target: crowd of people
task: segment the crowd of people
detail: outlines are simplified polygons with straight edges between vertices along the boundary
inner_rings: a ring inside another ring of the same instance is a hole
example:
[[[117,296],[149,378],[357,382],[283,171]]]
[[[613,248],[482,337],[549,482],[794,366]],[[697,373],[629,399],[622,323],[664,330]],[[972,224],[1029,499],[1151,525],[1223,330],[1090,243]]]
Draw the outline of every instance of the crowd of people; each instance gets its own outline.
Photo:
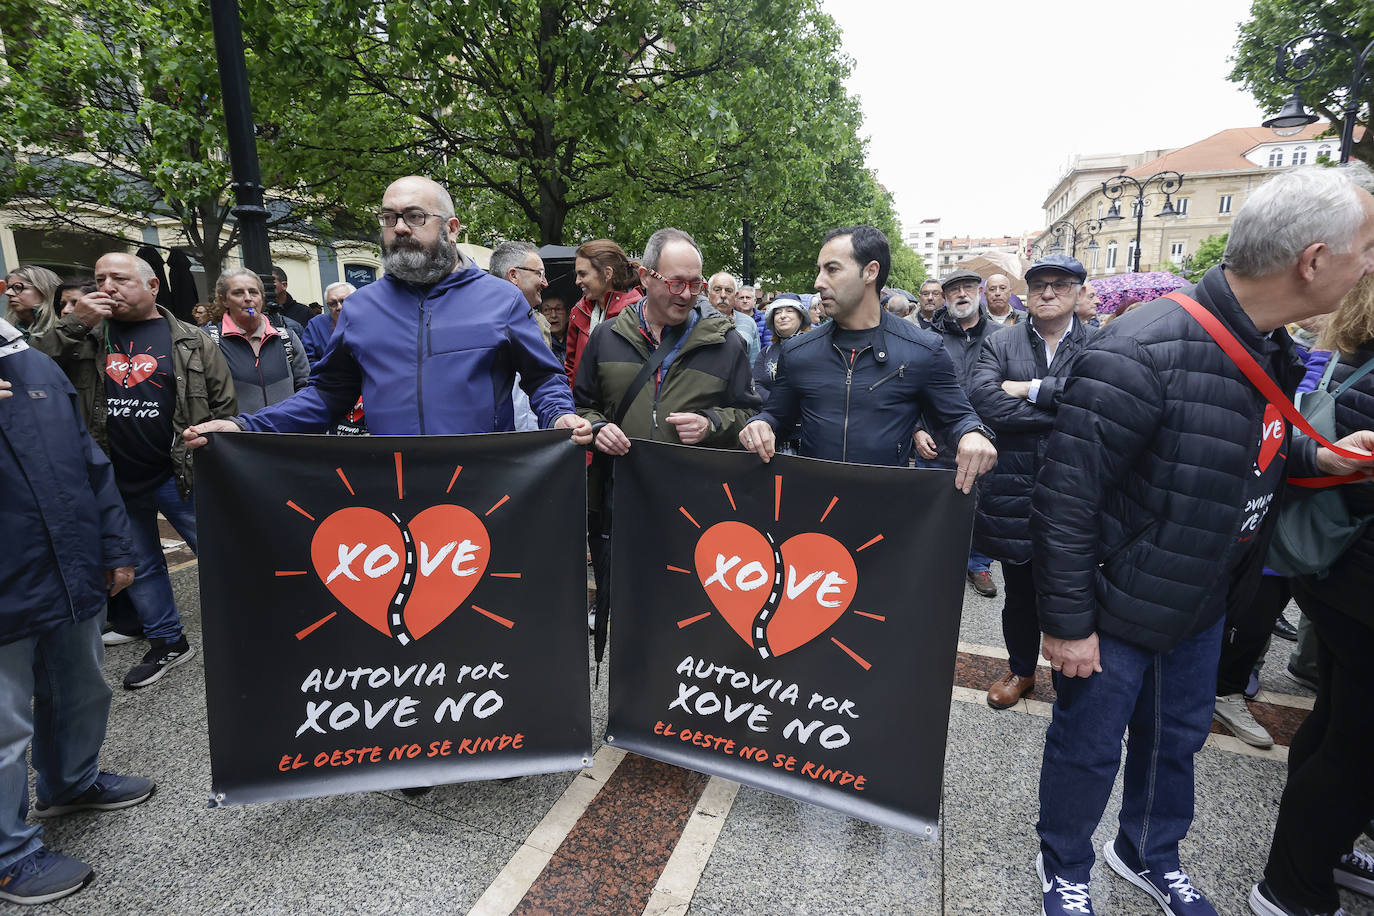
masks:
[[[195,550],[193,453],[214,435],[268,432],[448,435],[559,427],[588,452],[588,551],[598,588],[590,622],[599,659],[609,621],[612,464],[640,439],[885,466],[947,469],[959,491],[978,494],[966,578],[981,595],[996,596],[991,565],[1001,564],[1008,671],[988,688],[987,704],[1005,710],[1034,691],[1038,656],[1050,661],[1056,694],[1042,759],[1037,862],[1044,914],[1092,913],[1093,836],[1126,751],[1118,833],[1101,851],[1111,868],[1170,914],[1215,914],[1178,857],[1194,811],[1193,761],[1215,717],[1250,744],[1273,743],[1244,704],[1265,645],[1291,594],[1305,613],[1290,670],[1317,690],[1313,709],[1291,744],[1289,775],[1267,865],[1248,902],[1260,916],[1335,914],[1338,885],[1374,895],[1374,859],[1355,847],[1374,812],[1374,792],[1364,774],[1374,722],[1357,689],[1374,649],[1374,531],[1367,529],[1323,576],[1264,576],[1266,549],[1294,478],[1338,478],[1351,513],[1374,516],[1374,206],[1367,169],[1291,169],[1257,190],[1236,216],[1224,262],[1183,292],[1099,322],[1096,291],[1077,259],[1051,253],[1026,270],[1024,310],[1009,276],[957,270],[910,293],[888,287],[889,240],[871,225],[837,228],[820,241],[813,292],[763,294],[725,271],[713,273],[690,233],[666,226],[648,237],[637,260],[611,239],[588,240],[575,250],[576,303],[545,295],[549,276],[534,244],[502,243],[484,271],[456,248],[460,224],[448,192],[429,178],[406,176],[388,186],[377,214],[385,275],[363,288],[332,284],[319,314],[292,299],[279,272],[273,298],[251,270],[227,269],[193,324],[157,305],[153,268],[124,252],[101,256],[91,279],[66,282],[41,267],[21,266],[5,277],[9,307],[0,330],[0,504],[31,536],[0,562],[0,677],[5,683],[0,749],[0,899],[35,904],[80,890],[93,874],[86,864],[46,848],[29,812],[25,748],[32,742],[39,817],[138,805],[154,792],[150,780],[102,772],[97,764],[111,697],[100,672],[101,644],[145,638],[149,651],[123,679],[127,690],[148,687],[190,657],[156,527],[159,512]],[[1336,387],[1334,444],[1299,435],[1246,360],[1287,400],[1315,374]]]

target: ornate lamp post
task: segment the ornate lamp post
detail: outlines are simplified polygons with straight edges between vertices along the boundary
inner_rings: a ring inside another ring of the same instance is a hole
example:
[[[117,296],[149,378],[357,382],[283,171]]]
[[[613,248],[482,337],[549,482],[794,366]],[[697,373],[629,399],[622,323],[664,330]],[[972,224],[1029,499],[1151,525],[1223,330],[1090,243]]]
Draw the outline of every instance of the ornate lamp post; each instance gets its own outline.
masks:
[[[1173,206],[1172,195],[1178,192],[1184,180],[1183,174],[1171,170],[1167,170],[1155,174],[1142,181],[1123,174],[1103,182],[1102,191],[1105,197],[1112,202],[1109,212],[1100,219],[1102,223],[1113,223],[1123,219],[1120,204],[1125,194],[1133,188],[1132,197],[1136,226],[1132,271],[1138,273],[1140,264],[1142,224],[1145,207],[1152,202],[1146,191],[1151,183],[1158,182],[1158,190],[1166,195],[1163,208],[1156,216],[1162,218],[1182,215]]]
[[[1348,163],[1352,154],[1356,116],[1361,102],[1360,87],[1369,74],[1366,67],[1374,47],[1374,40],[1360,50],[1357,44],[1341,34],[1325,31],[1315,31],[1301,35],[1276,48],[1275,74],[1281,79],[1294,85],[1293,93],[1278,114],[1262,122],[1262,126],[1276,130],[1299,129],[1317,121],[1319,117],[1306,111],[1300,93],[1302,84],[1312,78],[1320,68],[1319,52],[1329,52],[1344,48],[1353,57],[1354,67],[1345,96],[1341,140],[1340,163]]]
[[[1102,220],[1089,218],[1075,224],[1066,219],[1062,219],[1049,226],[1040,244],[1031,246],[1033,252],[1040,256],[1047,254],[1058,253],[1062,254],[1065,250],[1064,241],[1068,240],[1070,257],[1076,257],[1077,244],[1084,242],[1086,250],[1096,250],[1099,246],[1094,236],[1102,229]]]

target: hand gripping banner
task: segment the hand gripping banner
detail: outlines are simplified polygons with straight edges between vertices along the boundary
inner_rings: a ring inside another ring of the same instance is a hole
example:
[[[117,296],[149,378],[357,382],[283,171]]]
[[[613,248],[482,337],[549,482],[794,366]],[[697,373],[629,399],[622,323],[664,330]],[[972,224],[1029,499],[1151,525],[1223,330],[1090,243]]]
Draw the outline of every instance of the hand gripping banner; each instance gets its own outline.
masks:
[[[608,742],[653,758],[736,781],[928,838],[936,837],[950,701],[974,500],[953,488],[953,472],[872,467],[779,456],[766,466],[752,455],[637,441],[615,467]]]
[[[584,453],[562,431],[449,437],[339,437],[260,434],[217,435],[197,456],[196,493],[213,804],[228,805],[579,769],[589,763],[591,748],[586,610]]]

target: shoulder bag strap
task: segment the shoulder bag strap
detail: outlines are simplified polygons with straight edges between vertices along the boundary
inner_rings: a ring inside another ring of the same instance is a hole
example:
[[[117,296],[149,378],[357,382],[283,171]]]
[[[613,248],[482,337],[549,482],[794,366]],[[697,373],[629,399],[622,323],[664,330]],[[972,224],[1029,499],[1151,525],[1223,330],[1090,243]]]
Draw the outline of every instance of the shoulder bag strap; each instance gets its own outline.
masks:
[[[1322,446],[1343,457],[1361,461],[1374,461],[1374,455],[1349,450],[1335,445],[1316,432],[1268,374],[1264,372],[1245,348],[1226,328],[1219,319],[1197,301],[1177,290],[1164,296],[1181,305],[1215,341],[1254,386],[1280,413],[1290,423]],[[1308,487],[1322,487],[1334,484],[1366,480],[1362,473],[1314,478],[1289,478],[1288,483]]]
[[[1374,370],[1374,357],[1364,364],[1342,383],[1337,388],[1333,393],[1333,398],[1337,398],[1372,370]],[[1338,354],[1333,353],[1331,363],[1333,368],[1339,357]]]
[[[614,420],[617,426],[622,425],[630,405],[652,374],[656,372],[672,349],[672,341],[664,339],[654,351],[626,390],[618,406]]]

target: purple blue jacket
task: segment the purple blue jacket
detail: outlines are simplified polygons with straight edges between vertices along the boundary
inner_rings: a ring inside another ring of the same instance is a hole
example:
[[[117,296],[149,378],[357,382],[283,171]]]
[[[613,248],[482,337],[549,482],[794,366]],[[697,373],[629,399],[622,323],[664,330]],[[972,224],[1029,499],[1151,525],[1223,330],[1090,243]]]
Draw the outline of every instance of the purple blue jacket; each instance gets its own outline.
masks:
[[[546,345],[522,294],[512,285],[468,264],[426,291],[387,275],[350,296],[320,361],[314,365],[308,386],[289,398],[235,421],[246,430],[274,432],[322,432],[363,398],[370,432],[375,435],[450,435],[514,430],[512,387],[516,372],[542,427],[549,428],[559,416],[575,411],[563,369]]]

